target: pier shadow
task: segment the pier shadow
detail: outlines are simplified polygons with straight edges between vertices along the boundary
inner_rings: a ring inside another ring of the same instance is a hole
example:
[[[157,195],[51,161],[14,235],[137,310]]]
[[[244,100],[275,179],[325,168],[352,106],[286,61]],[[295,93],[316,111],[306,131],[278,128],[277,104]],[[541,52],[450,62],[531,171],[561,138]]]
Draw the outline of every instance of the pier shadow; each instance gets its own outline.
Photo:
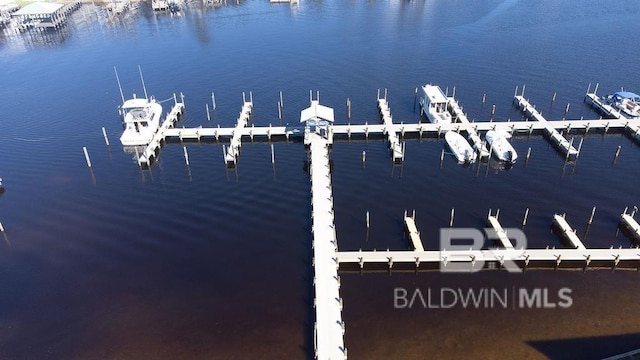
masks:
[[[605,336],[599,336],[580,338],[532,341],[528,341],[527,344],[537,350],[550,359],[601,359],[617,355],[636,350],[640,347],[640,332],[633,334],[629,334]],[[633,357],[629,359],[635,359],[640,358],[640,354]]]

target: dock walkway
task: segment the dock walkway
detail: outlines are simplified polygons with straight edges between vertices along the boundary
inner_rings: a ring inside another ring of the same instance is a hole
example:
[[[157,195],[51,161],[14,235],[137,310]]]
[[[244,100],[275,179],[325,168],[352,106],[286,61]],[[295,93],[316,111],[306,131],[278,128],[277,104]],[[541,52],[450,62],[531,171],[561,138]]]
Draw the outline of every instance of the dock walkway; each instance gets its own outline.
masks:
[[[384,124],[383,133],[387,132],[386,133],[392,158],[394,163],[400,163],[404,160],[403,151],[403,147],[400,143],[396,132],[396,128],[393,123],[391,112],[386,98],[378,98],[378,108],[383,124]]]
[[[422,243],[419,232],[415,224],[415,218],[407,216],[405,213],[404,220],[405,226],[409,236],[411,242],[412,248],[416,251],[424,251],[423,243]]]
[[[548,122],[534,107],[521,95],[516,95],[514,98],[514,102],[516,102],[519,109],[521,109],[525,115],[541,124],[544,124],[544,132],[567,160],[576,160],[579,155],[579,150],[573,146],[573,138],[570,142],[552,126]]]
[[[462,108],[454,97],[448,97],[448,102],[449,110],[456,121],[464,125],[465,127],[465,131],[469,134],[469,139],[473,142],[474,148],[478,154],[479,160],[488,159],[491,155],[487,149],[484,141],[482,141],[476,130],[478,127],[472,127],[466,115],[462,110]]]
[[[347,359],[347,351],[344,345],[344,333],[345,329],[341,314],[342,310],[342,300],[339,293],[340,282],[337,271],[338,270],[337,255],[338,248],[334,220],[334,214],[328,146],[328,140],[317,133],[313,132],[310,135],[310,142],[311,162],[310,166],[311,178],[313,248],[314,279],[315,297],[314,304],[315,308],[314,349],[316,359],[329,360]]]
[[[566,241],[570,244],[572,248],[585,250],[586,248],[576,234],[574,228],[573,230],[566,220],[564,215],[555,214],[553,217],[553,224],[559,227],[561,234]]]
[[[514,248],[506,233],[498,220],[497,214],[493,215],[489,214],[488,217],[488,223],[493,230],[495,235],[495,239],[500,242],[501,246],[506,249],[510,249],[513,250]]]
[[[225,157],[225,161],[228,166],[235,166],[238,158],[241,145],[242,130],[246,127],[248,123],[252,113],[253,107],[253,103],[251,98],[249,101],[243,100],[243,105],[238,118],[236,126],[232,134],[232,137]]]
[[[184,103],[176,101],[170,112],[168,114],[149,144],[145,148],[141,155],[138,158],[138,165],[147,167],[155,160],[159,153],[163,144],[165,141],[166,133],[169,129],[173,128],[180,119],[184,111]]]

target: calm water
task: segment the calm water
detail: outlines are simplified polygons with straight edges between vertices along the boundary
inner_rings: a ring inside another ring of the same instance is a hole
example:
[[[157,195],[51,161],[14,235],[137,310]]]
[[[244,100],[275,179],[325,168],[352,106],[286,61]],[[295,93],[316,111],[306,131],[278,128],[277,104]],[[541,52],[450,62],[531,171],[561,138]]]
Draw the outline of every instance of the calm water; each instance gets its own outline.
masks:
[[[550,118],[561,118],[567,102],[571,103],[568,118],[597,117],[581,100],[589,82],[600,82],[600,94],[623,88],[639,92],[637,34],[639,2],[563,1],[303,1],[296,7],[253,0],[212,10],[192,4],[182,16],[153,15],[148,4],[122,19],[109,18],[92,6],[82,8],[61,33],[0,36],[0,97],[4,103],[0,124],[0,174],[8,191],[0,197],[0,219],[7,232],[0,245],[0,359],[296,359],[310,356],[312,287],[309,178],[303,169],[305,153],[301,143],[275,143],[276,165],[272,168],[268,143],[244,144],[237,172],[224,169],[221,145],[188,144],[191,167],[185,165],[181,145],[168,145],[151,171],[141,171],[119,145],[120,125],[116,110],[120,98],[112,69],[117,65],[125,94],[142,93],[136,66],[141,64],[149,92],[163,100],[182,90],[186,97],[185,126],[209,126],[204,108],[214,90],[217,104],[210,125],[233,126],[244,91],[253,91],[256,125],[277,124],[278,91],[284,91],[284,123],[295,124],[311,89],[319,90],[322,103],[336,108],[337,123],[346,123],[345,98],[352,98],[352,123],[376,122],[375,89],[387,87],[395,121],[415,121],[413,89],[427,81],[451,88],[472,119],[487,120],[493,103],[498,121],[521,118],[511,104],[514,86],[526,84],[528,97]],[[500,208],[503,226],[519,226],[526,207],[531,208],[526,233],[532,247],[561,246],[549,229],[552,214],[563,211],[582,237],[593,205],[599,209],[584,242],[592,247],[629,246],[629,240],[615,232],[621,209],[639,204],[640,150],[625,135],[587,135],[578,163],[567,166],[542,137],[516,137],[512,143],[522,157],[531,146],[533,156],[507,172],[485,167],[461,168],[448,156],[440,167],[441,140],[408,140],[405,166],[392,168],[384,141],[337,142],[333,148],[336,225],[341,249],[406,249],[401,217],[404,209],[417,209],[417,224],[428,248],[437,249],[438,229],[448,224],[451,207],[456,209],[455,226],[483,227],[487,210]],[[464,276],[397,274],[342,274],[346,344],[352,359],[497,358],[596,358],[640,347],[638,273],[601,271],[584,273],[529,272],[522,276],[491,272]],[[453,287],[524,287],[573,288],[574,305],[568,310],[393,310],[393,288]],[[95,168],[87,170],[81,147],[87,146]],[[113,146],[105,147],[100,128],[105,126]],[[365,233],[365,211],[370,211],[372,231]],[[623,146],[620,157],[612,163],[616,146]],[[366,168],[361,163],[361,151],[367,150]]]

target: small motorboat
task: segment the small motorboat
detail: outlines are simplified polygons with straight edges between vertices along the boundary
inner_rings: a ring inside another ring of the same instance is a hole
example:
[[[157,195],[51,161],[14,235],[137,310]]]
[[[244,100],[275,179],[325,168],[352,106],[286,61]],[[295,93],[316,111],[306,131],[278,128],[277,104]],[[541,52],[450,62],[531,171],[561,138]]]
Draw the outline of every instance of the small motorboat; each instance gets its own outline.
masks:
[[[499,130],[491,130],[486,133],[485,138],[491,149],[496,158],[501,161],[511,163],[515,163],[517,159],[517,153],[508,140],[511,136],[508,132]]]
[[[477,155],[476,153],[468,142],[463,136],[456,132],[452,131],[448,131],[445,135],[445,139],[449,148],[459,163],[473,163],[476,161]]]
[[[618,110],[626,117],[631,119],[635,119],[640,118],[640,95],[630,92],[625,91],[621,91],[613,94],[607,97],[606,99],[609,104]]]

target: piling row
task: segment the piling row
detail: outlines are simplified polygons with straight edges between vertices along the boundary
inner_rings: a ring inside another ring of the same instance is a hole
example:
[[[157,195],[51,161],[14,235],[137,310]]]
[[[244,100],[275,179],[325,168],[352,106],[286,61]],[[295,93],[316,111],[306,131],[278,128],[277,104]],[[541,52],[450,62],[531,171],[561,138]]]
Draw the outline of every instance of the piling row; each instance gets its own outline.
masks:
[[[383,132],[386,132],[387,138],[389,143],[389,147],[394,163],[401,163],[404,158],[403,152],[404,153],[403,148],[399,141],[398,137],[396,133],[390,109],[386,98],[378,98],[378,109],[383,123],[385,127]]]

